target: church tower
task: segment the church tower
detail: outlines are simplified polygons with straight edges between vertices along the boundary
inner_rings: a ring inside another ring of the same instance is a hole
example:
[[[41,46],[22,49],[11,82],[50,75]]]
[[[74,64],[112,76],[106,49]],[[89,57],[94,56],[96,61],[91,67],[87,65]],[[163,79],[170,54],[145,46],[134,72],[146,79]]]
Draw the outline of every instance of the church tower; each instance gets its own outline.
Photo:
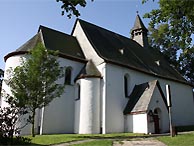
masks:
[[[84,134],[99,134],[100,132],[100,86],[101,74],[97,68],[94,64],[92,60],[89,60],[79,74],[76,79],[76,84],[79,84],[79,96],[80,96],[75,102],[75,133]]]
[[[140,44],[142,47],[147,48],[148,46],[148,39],[147,35],[148,31],[146,27],[144,25],[139,15],[138,16],[138,11],[137,13],[136,19],[134,25],[134,26],[131,31],[131,38]]]

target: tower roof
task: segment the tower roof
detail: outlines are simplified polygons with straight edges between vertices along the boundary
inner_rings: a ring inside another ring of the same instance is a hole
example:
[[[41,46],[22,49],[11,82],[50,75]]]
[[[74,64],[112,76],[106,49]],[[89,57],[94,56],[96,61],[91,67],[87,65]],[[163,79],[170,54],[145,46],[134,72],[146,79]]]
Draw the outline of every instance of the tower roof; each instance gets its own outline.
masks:
[[[132,27],[132,32],[135,30],[143,29],[144,31],[148,31],[146,27],[144,25],[139,15],[137,13],[136,19],[134,25],[133,29]]]
[[[101,74],[97,68],[94,64],[92,60],[89,60],[87,63],[82,69],[78,75],[75,79],[75,80],[83,78],[89,77],[92,78],[90,77],[95,78],[101,78]]]
[[[19,54],[23,53],[24,54],[35,47],[38,43],[41,43],[45,45],[46,49],[50,50],[59,51],[59,55],[62,57],[86,62],[85,57],[81,48],[76,38],[75,37],[49,28],[44,26],[40,26],[39,29],[38,33],[34,36],[28,41],[20,47],[15,51],[5,56],[5,60],[11,56],[12,56],[15,54]]]

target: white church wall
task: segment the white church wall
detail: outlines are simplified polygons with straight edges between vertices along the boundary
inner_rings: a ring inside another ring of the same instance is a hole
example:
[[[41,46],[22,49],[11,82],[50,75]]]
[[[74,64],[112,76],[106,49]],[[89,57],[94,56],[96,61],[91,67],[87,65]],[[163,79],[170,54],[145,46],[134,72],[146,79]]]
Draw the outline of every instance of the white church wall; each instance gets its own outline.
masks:
[[[43,125],[43,129],[42,133],[44,134],[61,133],[73,133],[74,127],[74,87],[72,86],[67,85],[65,88],[66,92],[59,98],[55,98],[49,105],[50,106],[45,107],[44,112]]]
[[[107,64],[106,67],[106,78],[105,91],[106,95],[105,104],[106,105],[105,110],[105,117],[104,124],[105,128],[104,133],[120,132],[124,132],[124,120],[123,111],[126,105],[128,100],[124,95],[124,82],[123,78],[126,73],[130,76],[129,91],[130,94],[133,89],[133,87],[137,84],[141,84],[150,81],[155,80],[159,80],[162,89],[164,94],[166,95],[165,86],[167,84],[171,85],[172,101],[173,106],[172,109],[172,113],[173,117],[172,117],[174,125],[178,126],[185,125],[194,125],[194,106],[192,89],[190,86],[177,82],[167,80],[156,77],[136,71],[115,65],[111,64]]]
[[[183,126],[194,125],[194,103],[192,87],[191,87],[187,85],[181,84],[177,84],[172,82],[166,81],[166,83],[170,85],[171,90],[172,108],[171,106],[172,112],[172,121],[174,126]],[[164,92],[165,90],[165,86],[163,81],[162,84],[161,82]]]
[[[92,59],[95,65],[101,64],[101,63],[105,61],[100,57],[98,55],[91,44],[83,31],[81,26],[78,20],[77,23],[73,33],[73,37],[74,35],[77,39],[82,49],[84,54],[88,60],[91,59]]]
[[[27,55],[14,55],[16,56],[9,57],[6,61],[4,72],[4,80],[8,79],[10,74],[9,69],[10,71],[10,68],[14,69],[16,67],[20,65],[21,65],[22,59],[24,60],[29,56]],[[2,86],[2,90],[4,93],[4,91],[8,94],[12,95],[10,88],[3,80]],[[30,134],[30,130],[31,126],[29,123],[27,126],[22,129],[21,134],[22,135],[26,134]],[[7,102],[4,101],[6,100],[2,97],[1,96],[0,102],[0,106],[3,107],[7,107],[9,106]],[[21,122],[18,123],[18,127],[22,127],[26,124],[26,120],[22,120],[21,118]],[[28,116],[29,115],[24,115],[26,116],[21,117],[26,119]]]
[[[145,113],[143,114],[136,114],[132,115],[133,117],[133,133],[143,133],[147,134],[148,133],[147,122],[147,114]]]
[[[22,59],[21,59],[22,57],[24,61],[25,59],[27,56],[28,55],[15,55],[17,56],[9,57],[6,61],[4,72],[4,80],[8,79],[10,75],[10,71],[11,67],[13,69],[21,64]],[[9,87],[6,83],[5,85],[5,83],[3,80],[2,87],[2,91],[4,91],[8,94],[12,95]],[[7,107],[9,105],[4,101],[3,97],[0,101],[0,105],[3,107]]]
[[[49,106],[44,109],[44,114],[42,132],[45,133],[73,133],[74,125],[73,126],[74,120],[74,101],[75,97],[74,90],[74,79],[84,65],[84,63],[75,62],[75,61],[62,58],[59,58],[60,66],[65,67],[71,66],[72,68],[72,78],[71,85],[66,85],[64,94],[59,98],[57,98],[52,101]],[[26,55],[18,55],[10,57],[6,60],[5,73],[5,80],[7,77],[6,70],[12,67],[13,69],[21,64],[21,57],[25,58],[24,59],[28,56]],[[26,126],[23,130],[22,128],[21,134],[30,134],[30,125]],[[35,123],[36,127],[37,133],[39,128],[41,119],[38,119],[42,117],[41,116],[37,116],[36,125]],[[7,93],[11,93],[10,89],[4,82],[2,88],[2,89],[6,91]],[[64,84],[64,78],[59,79],[57,82]],[[3,100],[2,98],[1,106],[7,106]],[[20,124],[23,125],[23,123]]]
[[[42,133],[44,134],[57,133],[74,133],[74,118],[75,110],[74,112],[75,104],[75,91],[74,80],[77,75],[85,64],[62,58],[59,58],[60,66],[65,67],[71,66],[72,70],[71,85],[66,85],[64,91],[63,95],[59,98],[54,99],[50,104],[50,105],[45,108],[44,112],[43,125],[43,129]],[[64,84],[65,78],[61,78],[58,82],[62,84]]]
[[[109,133],[124,132],[124,118],[123,111],[125,107],[128,100],[125,96],[124,91],[124,74],[125,76],[124,70],[120,67],[113,65],[107,64],[106,67],[106,102],[105,100],[106,107],[105,111],[106,119],[105,118],[106,124],[105,123],[106,128],[106,131],[104,132]]]
[[[79,128],[79,132],[77,133],[84,134],[91,134],[100,133],[100,78],[83,78],[85,79],[80,79],[81,92],[80,93],[80,116]]]
[[[103,63],[97,66],[98,69],[101,73],[102,79],[100,81],[100,125],[101,133],[105,134],[106,132],[106,63]]]
[[[148,133],[147,120],[147,114],[145,113],[141,113],[139,114],[130,114],[126,115],[127,119],[126,124],[126,132],[139,133],[143,133],[147,134]]]
[[[172,116],[173,122],[175,126],[188,125],[194,125],[194,116],[191,115],[194,115],[194,103],[193,98],[192,87],[188,85],[183,84],[178,82],[168,80],[156,77],[139,72],[132,70],[128,70],[129,72],[131,84],[133,84],[132,86],[133,88],[135,84],[140,84],[145,82],[154,80],[158,80],[165,95],[166,97],[166,93],[165,88],[166,84],[169,84],[171,88],[172,100]]]
[[[75,108],[74,123],[74,133],[79,133],[79,129],[80,117],[80,94],[81,90],[80,92],[81,87],[80,84],[81,83],[80,80],[77,80],[75,86]],[[78,89],[79,87],[80,87],[80,89]]]
[[[133,115],[127,114],[129,115],[124,115],[126,116],[125,127],[125,132],[131,132],[132,134],[133,130],[133,123],[134,125],[133,120]]]

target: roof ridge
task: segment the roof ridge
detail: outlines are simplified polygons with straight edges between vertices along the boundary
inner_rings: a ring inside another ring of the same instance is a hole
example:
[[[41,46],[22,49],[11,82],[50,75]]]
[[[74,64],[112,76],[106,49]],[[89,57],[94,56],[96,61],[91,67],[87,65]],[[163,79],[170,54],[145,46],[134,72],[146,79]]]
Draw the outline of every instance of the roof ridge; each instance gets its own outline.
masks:
[[[70,34],[64,33],[66,32],[59,31],[57,30],[46,26],[40,25],[38,31],[39,33],[41,29],[42,31],[42,28],[45,29],[59,33],[63,34],[64,35],[70,36],[76,38]]]
[[[83,22],[94,26],[99,28],[110,32],[116,34],[114,35],[118,35],[127,39],[133,40],[132,39],[123,35],[113,31],[113,30],[108,29],[103,27],[104,26],[100,26],[90,22],[84,20],[79,18],[78,17],[76,21],[80,21],[79,22],[83,21]]]

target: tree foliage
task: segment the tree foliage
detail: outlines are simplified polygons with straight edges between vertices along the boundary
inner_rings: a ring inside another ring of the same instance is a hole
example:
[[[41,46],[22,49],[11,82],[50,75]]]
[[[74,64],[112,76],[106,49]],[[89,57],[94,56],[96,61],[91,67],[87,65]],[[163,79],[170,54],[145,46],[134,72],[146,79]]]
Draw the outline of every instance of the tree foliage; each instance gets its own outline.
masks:
[[[60,67],[56,57],[57,53],[46,50],[44,46],[42,44],[38,44],[30,53],[29,58],[23,59],[20,66],[17,67],[11,72],[10,77],[8,80],[8,85],[10,86],[12,94],[13,94],[14,100],[16,100],[16,106],[22,108],[22,107],[28,109],[29,113],[30,117],[29,115],[28,121],[32,124],[32,136],[35,136],[34,126],[35,122],[35,113],[36,109],[41,108],[48,105],[54,98],[58,97],[62,94],[64,89],[64,85],[57,83],[57,80],[62,77],[63,77],[63,68]]]
[[[28,113],[26,109],[22,107],[16,107],[16,102],[13,97],[9,95],[4,92],[2,93],[2,97],[4,97],[5,101],[6,102],[10,105],[6,107],[0,107],[0,145],[3,144],[3,145],[10,144],[14,144],[13,140],[14,138],[14,134],[19,134],[22,128],[26,126],[27,122],[23,125],[18,124],[18,123],[24,115]]]
[[[150,36],[150,40],[152,47],[157,48],[159,48],[162,53],[168,58],[170,63],[172,63],[177,70],[189,81],[194,82],[194,47],[192,39],[192,36],[194,32],[194,1],[190,0],[160,0],[158,1],[159,5],[159,9],[155,9],[150,12],[145,14],[144,17],[146,18],[150,18],[149,29],[151,33]],[[148,0],[144,0],[141,2],[145,2]]]
[[[87,3],[86,0],[55,0],[58,2],[62,2],[62,6],[61,7],[62,11],[62,15],[65,15],[63,14],[67,13],[67,17],[70,18],[73,16],[71,15],[75,15],[76,17],[80,16],[80,13],[77,7],[79,6],[84,7],[85,7]],[[90,0],[92,1],[94,0]]]

